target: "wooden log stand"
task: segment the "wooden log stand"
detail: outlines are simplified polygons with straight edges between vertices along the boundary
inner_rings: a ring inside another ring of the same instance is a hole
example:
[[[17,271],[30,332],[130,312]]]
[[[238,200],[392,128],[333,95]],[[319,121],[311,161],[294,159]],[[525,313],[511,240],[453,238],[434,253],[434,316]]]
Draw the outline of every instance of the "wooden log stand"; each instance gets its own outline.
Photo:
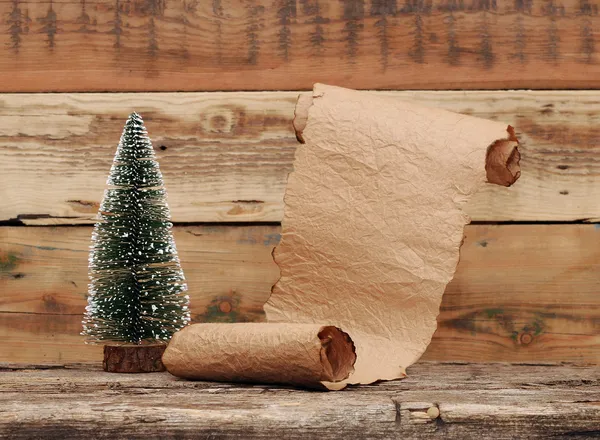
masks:
[[[121,373],[138,373],[161,372],[166,371],[162,361],[162,355],[166,348],[166,344],[151,344],[143,345],[123,344],[121,345],[105,345],[104,350],[103,369],[108,372]]]

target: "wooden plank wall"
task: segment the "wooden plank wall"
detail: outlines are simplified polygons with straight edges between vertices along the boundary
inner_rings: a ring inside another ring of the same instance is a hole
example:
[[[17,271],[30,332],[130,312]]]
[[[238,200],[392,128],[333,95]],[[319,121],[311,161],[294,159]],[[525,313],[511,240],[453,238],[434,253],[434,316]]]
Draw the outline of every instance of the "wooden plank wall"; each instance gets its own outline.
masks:
[[[86,293],[88,248],[93,221],[126,114],[134,110],[143,114],[165,177],[181,258],[191,291],[194,321],[261,321],[263,304],[278,273],[269,253],[278,242],[286,177],[291,169],[296,141],[290,124],[297,92],[276,91],[307,89],[316,81],[378,91],[435,106],[513,124],[522,142],[522,177],[513,188],[489,187],[476,196],[466,209],[476,223],[468,227],[456,277],[445,293],[437,333],[424,358],[439,361],[516,362],[567,362],[600,364],[600,230],[595,223],[600,219],[600,91],[592,90],[600,84],[598,0],[494,1],[293,0],[195,1],[157,0],[39,1],[13,0],[0,3],[0,342],[0,364],[66,364],[99,362],[100,347],[83,345],[79,334]],[[458,88],[563,88],[572,90],[537,90],[443,91]],[[406,91],[422,87],[431,91]]]
[[[7,0],[0,3],[4,25],[0,37],[3,55],[0,59],[0,82],[5,91],[126,91],[279,90],[310,89],[314,80],[355,88],[373,89],[540,88],[591,88],[600,85],[597,0],[253,0],[45,0]]]
[[[55,224],[92,223],[97,210],[126,114],[133,108],[142,113],[154,142],[169,192],[170,205],[175,222],[198,222],[281,221],[283,214],[283,193],[297,143],[291,124],[297,92],[239,93],[17,94],[0,96],[0,147],[3,151],[0,172],[7,180],[19,183],[17,191],[7,193],[0,207],[0,220],[18,219],[28,224]],[[489,92],[380,92],[467,114],[504,121],[515,126],[522,142],[523,174],[517,185],[508,190],[491,185],[475,197],[468,210],[474,221],[588,221],[600,218],[599,192],[600,166],[596,159],[600,137],[600,93],[585,91],[559,92],[537,91]],[[52,175],[52,185],[43,184]]]
[[[598,361],[598,333],[600,326],[598,287],[600,264],[599,229],[594,225],[471,225],[467,229],[458,272],[446,292],[439,321],[439,329],[426,355],[427,360],[534,362],[562,362],[594,363]],[[87,277],[87,256],[91,227],[6,227],[1,229],[0,250],[0,281],[3,293],[0,299],[0,339],[3,360],[15,363],[75,363],[99,359],[100,347],[84,346],[79,333],[85,300]],[[279,225],[245,226],[177,226],[175,236],[191,294],[193,320],[217,322],[258,321],[262,320],[262,305],[268,298],[272,284],[277,280],[278,270],[271,257],[271,251],[279,239]]]

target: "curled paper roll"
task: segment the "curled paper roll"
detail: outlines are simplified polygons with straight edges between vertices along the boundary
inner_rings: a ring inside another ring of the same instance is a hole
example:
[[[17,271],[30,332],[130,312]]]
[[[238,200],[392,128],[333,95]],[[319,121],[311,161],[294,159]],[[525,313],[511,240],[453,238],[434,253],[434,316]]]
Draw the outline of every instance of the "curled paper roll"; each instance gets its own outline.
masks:
[[[218,381],[285,384],[318,389],[340,389],[345,386],[342,381],[348,378],[353,371],[356,358],[353,342],[348,334],[336,327],[313,324],[287,324],[239,323],[237,324],[193,324],[174,334],[162,358],[164,365],[171,374],[188,379]]]

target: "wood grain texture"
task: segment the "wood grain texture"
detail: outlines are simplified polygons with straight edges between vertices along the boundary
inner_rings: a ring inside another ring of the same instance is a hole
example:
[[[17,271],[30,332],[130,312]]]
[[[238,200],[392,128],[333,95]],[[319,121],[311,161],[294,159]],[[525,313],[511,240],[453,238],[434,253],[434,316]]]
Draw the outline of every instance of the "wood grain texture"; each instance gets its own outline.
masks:
[[[125,373],[139,373],[162,372],[167,370],[162,362],[162,356],[165,351],[167,344],[135,345],[118,345],[106,344],[104,348],[103,370],[108,372]]]
[[[26,0],[7,0],[0,3],[3,28],[0,34],[0,90],[7,92],[70,91],[197,91],[220,90],[282,90],[309,89],[316,81],[363,89],[531,88],[592,88],[600,86],[600,68],[598,52],[598,3],[594,0],[570,0],[542,2],[498,0],[494,1],[466,1],[440,0],[419,2],[388,0],[300,0],[218,0],[206,1],[160,0],[61,0],[38,2]]]
[[[600,284],[600,228],[596,225],[526,225],[492,226],[479,225],[466,227],[466,239],[461,251],[460,261],[453,281],[448,286],[444,295],[436,334],[424,357],[428,360],[499,361],[511,362],[560,361],[600,364],[600,296],[597,291]]]
[[[442,303],[438,330],[424,358],[428,360],[483,362],[575,362],[581,364],[600,364],[600,230],[594,225],[468,225],[456,278],[448,287]],[[91,227],[5,227],[0,231],[0,362],[62,365],[85,362],[100,362],[102,347],[85,345],[79,335],[87,288],[87,256]],[[190,290],[192,318],[196,322],[225,322],[258,321],[263,319],[262,308],[278,275],[278,270],[271,257],[271,251],[279,239],[277,226],[234,227],[230,226],[180,226],[175,228],[175,237]]]
[[[102,358],[102,345],[84,345],[80,335],[82,315],[86,302],[88,276],[87,261],[91,232],[89,227],[56,228],[4,227],[0,230],[0,358],[4,361],[49,363],[89,361]],[[271,257],[271,251],[279,239],[279,226],[242,227],[203,226],[199,227],[179,227],[175,229],[175,238],[193,303],[192,314],[193,321],[238,322],[262,320],[262,307],[270,293],[270,287],[277,279],[279,272]]]
[[[124,122],[129,111],[138,110],[144,117],[164,174],[174,222],[280,221],[283,214],[283,194],[297,144],[291,124],[297,92],[264,92],[258,93],[98,94],[0,95],[0,199],[0,220],[18,219],[29,225],[93,223]],[[471,200],[466,210],[475,221],[564,221],[600,219],[600,166],[597,158],[600,151],[600,92],[380,92],[450,110],[501,121],[515,126],[522,143],[522,176],[514,187],[508,189],[489,185]]]
[[[0,416],[0,437],[12,439],[44,438],[55,439],[88,437],[114,439],[162,438],[169,439],[228,438],[343,439],[355,438],[386,439],[467,439],[562,438],[583,439],[597,436],[600,423],[600,372],[599,368],[564,366],[443,365],[424,362],[409,368],[407,379],[349,388],[341,392],[317,393],[270,386],[247,386],[178,380],[167,373],[140,375],[111,374],[96,370],[6,371],[0,373],[0,404],[3,410]]]

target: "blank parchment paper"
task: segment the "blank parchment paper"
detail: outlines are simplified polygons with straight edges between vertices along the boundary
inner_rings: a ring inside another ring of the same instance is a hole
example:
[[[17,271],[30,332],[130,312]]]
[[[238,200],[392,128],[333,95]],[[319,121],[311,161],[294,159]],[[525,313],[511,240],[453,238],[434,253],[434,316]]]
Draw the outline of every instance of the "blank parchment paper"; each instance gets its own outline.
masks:
[[[286,323],[327,323],[345,329],[354,341],[357,357],[354,371],[347,383],[370,383],[377,380],[404,377],[406,368],[417,360],[425,350],[436,328],[436,319],[444,290],[453,277],[458,262],[464,227],[470,220],[461,208],[476,191],[488,182],[509,186],[520,176],[517,142],[511,127],[504,124],[409,103],[391,97],[317,84],[311,94],[301,96],[296,109],[295,127],[300,141],[286,190],[281,242],[273,254],[282,273],[265,308],[268,321]]]

